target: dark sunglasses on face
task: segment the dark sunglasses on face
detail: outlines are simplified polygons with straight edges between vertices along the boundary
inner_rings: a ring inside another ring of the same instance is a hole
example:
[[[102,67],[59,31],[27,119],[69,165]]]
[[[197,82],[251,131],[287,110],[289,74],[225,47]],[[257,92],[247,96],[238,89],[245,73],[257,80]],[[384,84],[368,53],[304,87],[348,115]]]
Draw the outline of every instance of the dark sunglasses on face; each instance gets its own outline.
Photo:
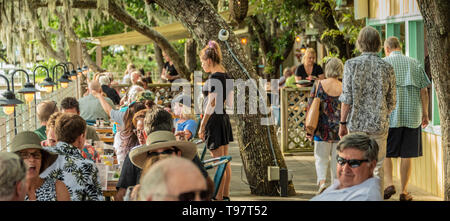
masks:
[[[338,155],[337,156],[337,163],[342,166],[344,166],[347,162],[351,168],[356,168],[360,166],[363,162],[369,162],[369,160],[367,159],[362,160],[350,159],[348,160],[343,158]]]
[[[148,152],[148,157],[156,156],[161,155],[166,155],[164,154],[170,155],[174,153],[177,153],[178,151],[178,149],[169,149],[165,150],[161,152]]]

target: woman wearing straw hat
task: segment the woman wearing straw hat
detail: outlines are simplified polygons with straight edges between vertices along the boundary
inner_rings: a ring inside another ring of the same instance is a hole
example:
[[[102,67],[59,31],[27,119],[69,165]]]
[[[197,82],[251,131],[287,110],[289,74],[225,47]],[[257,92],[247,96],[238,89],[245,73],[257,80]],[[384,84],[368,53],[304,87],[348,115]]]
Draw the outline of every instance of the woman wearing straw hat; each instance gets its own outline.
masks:
[[[177,156],[185,158],[191,161],[195,157],[197,153],[197,149],[195,144],[191,142],[185,141],[177,141],[175,136],[172,132],[168,131],[155,131],[148,136],[147,141],[150,144],[137,147],[131,150],[129,154],[130,159],[133,164],[138,168],[143,169],[142,172],[141,177],[143,177],[153,164],[160,160],[168,157]],[[140,186],[139,184],[134,187],[133,191],[134,192],[130,194],[131,196],[136,195],[137,191],[139,191]],[[205,181],[206,184],[206,178]]]
[[[175,135],[169,131],[156,131],[148,135],[147,141],[148,145],[139,146],[135,148],[130,151],[130,159],[133,164],[138,167],[142,169],[144,167],[145,163],[150,157],[158,155],[174,155],[183,157],[192,160],[197,153],[197,149],[195,144],[191,142],[185,141],[177,141]]]
[[[70,195],[66,186],[62,181],[53,179],[48,177],[44,179],[40,178],[39,174],[43,171],[56,160],[57,156],[50,153],[43,149],[40,144],[41,142],[39,136],[33,132],[29,131],[25,131],[16,135],[12,141],[12,144],[9,152],[13,152],[19,155],[24,161],[28,169],[26,175],[27,194],[24,200],[49,201],[70,201]]]

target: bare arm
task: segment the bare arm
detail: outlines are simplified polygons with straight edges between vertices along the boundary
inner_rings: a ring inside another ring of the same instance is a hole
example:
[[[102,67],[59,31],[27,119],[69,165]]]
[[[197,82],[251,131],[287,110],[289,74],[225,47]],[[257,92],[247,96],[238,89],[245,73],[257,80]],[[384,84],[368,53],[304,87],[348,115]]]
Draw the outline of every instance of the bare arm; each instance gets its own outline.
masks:
[[[57,179],[55,186],[56,191],[56,195],[57,201],[71,201],[70,194],[66,186],[62,181],[58,180]]]
[[[99,99],[101,105],[104,110],[108,115],[111,118],[110,113],[112,109],[112,107],[107,102],[105,98],[102,94],[95,91],[92,91],[92,95],[97,98]]]
[[[205,130],[206,125],[210,117],[214,111],[215,103],[216,93],[210,93],[208,96],[208,100],[206,109],[204,114],[200,125],[199,136],[202,140],[204,140]]]
[[[420,93],[421,97],[422,107],[422,128],[425,128],[429,123],[429,117],[428,108],[429,100],[428,89],[426,88],[422,88]]]
[[[342,122],[346,122],[347,120],[348,115],[351,109],[351,106],[349,104],[341,103],[341,114],[340,121]],[[341,138],[347,134],[348,134],[348,130],[346,125],[340,124],[339,129],[339,135]]]

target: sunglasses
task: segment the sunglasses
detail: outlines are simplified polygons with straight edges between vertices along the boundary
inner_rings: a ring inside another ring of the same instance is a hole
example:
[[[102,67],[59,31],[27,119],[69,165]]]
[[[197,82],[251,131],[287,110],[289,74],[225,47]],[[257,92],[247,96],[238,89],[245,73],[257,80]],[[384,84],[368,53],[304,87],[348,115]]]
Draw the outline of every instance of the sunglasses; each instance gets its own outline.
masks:
[[[182,193],[177,196],[171,195],[165,195],[168,196],[173,197],[178,199],[180,201],[194,201],[197,195],[198,195],[201,200],[204,201],[208,201],[209,199],[209,192],[206,190],[202,190],[200,191],[193,191]]]
[[[348,160],[341,157],[337,155],[337,163],[342,166],[344,166],[347,162],[351,168],[356,168],[360,166],[363,162],[369,162],[369,160],[367,159],[362,160],[350,159]]]
[[[172,148],[174,149],[168,149],[161,152],[149,152],[147,153],[148,157],[156,156],[161,155],[170,155],[174,153],[176,153],[180,150],[176,148]]]
[[[29,152],[19,152],[19,156],[23,159],[27,159],[31,158],[36,159],[41,159],[42,157],[42,156],[41,152],[27,153]]]

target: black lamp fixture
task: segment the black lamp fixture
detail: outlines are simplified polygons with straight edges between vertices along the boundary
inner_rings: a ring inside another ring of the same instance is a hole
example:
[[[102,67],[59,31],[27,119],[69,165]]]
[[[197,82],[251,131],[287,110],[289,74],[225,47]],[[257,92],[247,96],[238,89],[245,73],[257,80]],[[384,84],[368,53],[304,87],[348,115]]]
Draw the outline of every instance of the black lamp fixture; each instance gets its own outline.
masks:
[[[7,90],[6,91],[2,93],[3,98],[0,98],[0,106],[3,107],[3,110],[5,114],[9,115],[15,112],[15,106],[18,104],[22,104],[23,102],[15,98],[15,93],[10,90],[9,81],[7,77],[1,74],[0,73],[0,77],[4,78],[6,82],[7,86]]]
[[[66,65],[65,67],[64,63],[60,63],[56,65],[55,65],[52,70],[53,74],[53,79],[57,79],[55,77],[55,73],[58,78],[56,70],[58,67],[62,67],[63,68],[63,72],[64,74],[56,81],[59,81],[61,83],[61,87],[66,88],[68,87],[68,83],[72,81],[70,79],[69,81],[68,71],[66,71]],[[58,85],[57,86],[58,88]]]
[[[303,43],[300,49],[300,51],[303,55],[306,51],[306,47]]]
[[[41,65],[39,66],[38,66],[34,69],[33,74],[36,75],[36,73],[35,73],[38,68],[44,68],[46,71],[47,72],[46,77],[39,85],[44,87],[46,91],[46,92],[51,93],[53,89],[53,86],[56,85],[56,84],[49,75],[49,69],[48,71],[47,67]]]
[[[24,86],[25,87],[21,89],[17,92],[24,94],[24,99],[25,97],[26,102],[31,102],[34,98],[35,93],[39,91],[36,89],[34,84],[30,82],[29,75],[25,70],[21,69],[16,69],[18,70],[14,70],[11,75],[12,89],[13,94],[14,92],[14,77],[15,73],[20,72],[21,72],[25,73],[27,77],[27,81]]]
[[[75,70],[75,66],[72,62],[68,62],[66,63],[68,67],[69,64],[73,65],[72,66],[72,72],[71,70],[69,77],[70,75],[70,79],[75,81],[77,78],[77,71]]]

